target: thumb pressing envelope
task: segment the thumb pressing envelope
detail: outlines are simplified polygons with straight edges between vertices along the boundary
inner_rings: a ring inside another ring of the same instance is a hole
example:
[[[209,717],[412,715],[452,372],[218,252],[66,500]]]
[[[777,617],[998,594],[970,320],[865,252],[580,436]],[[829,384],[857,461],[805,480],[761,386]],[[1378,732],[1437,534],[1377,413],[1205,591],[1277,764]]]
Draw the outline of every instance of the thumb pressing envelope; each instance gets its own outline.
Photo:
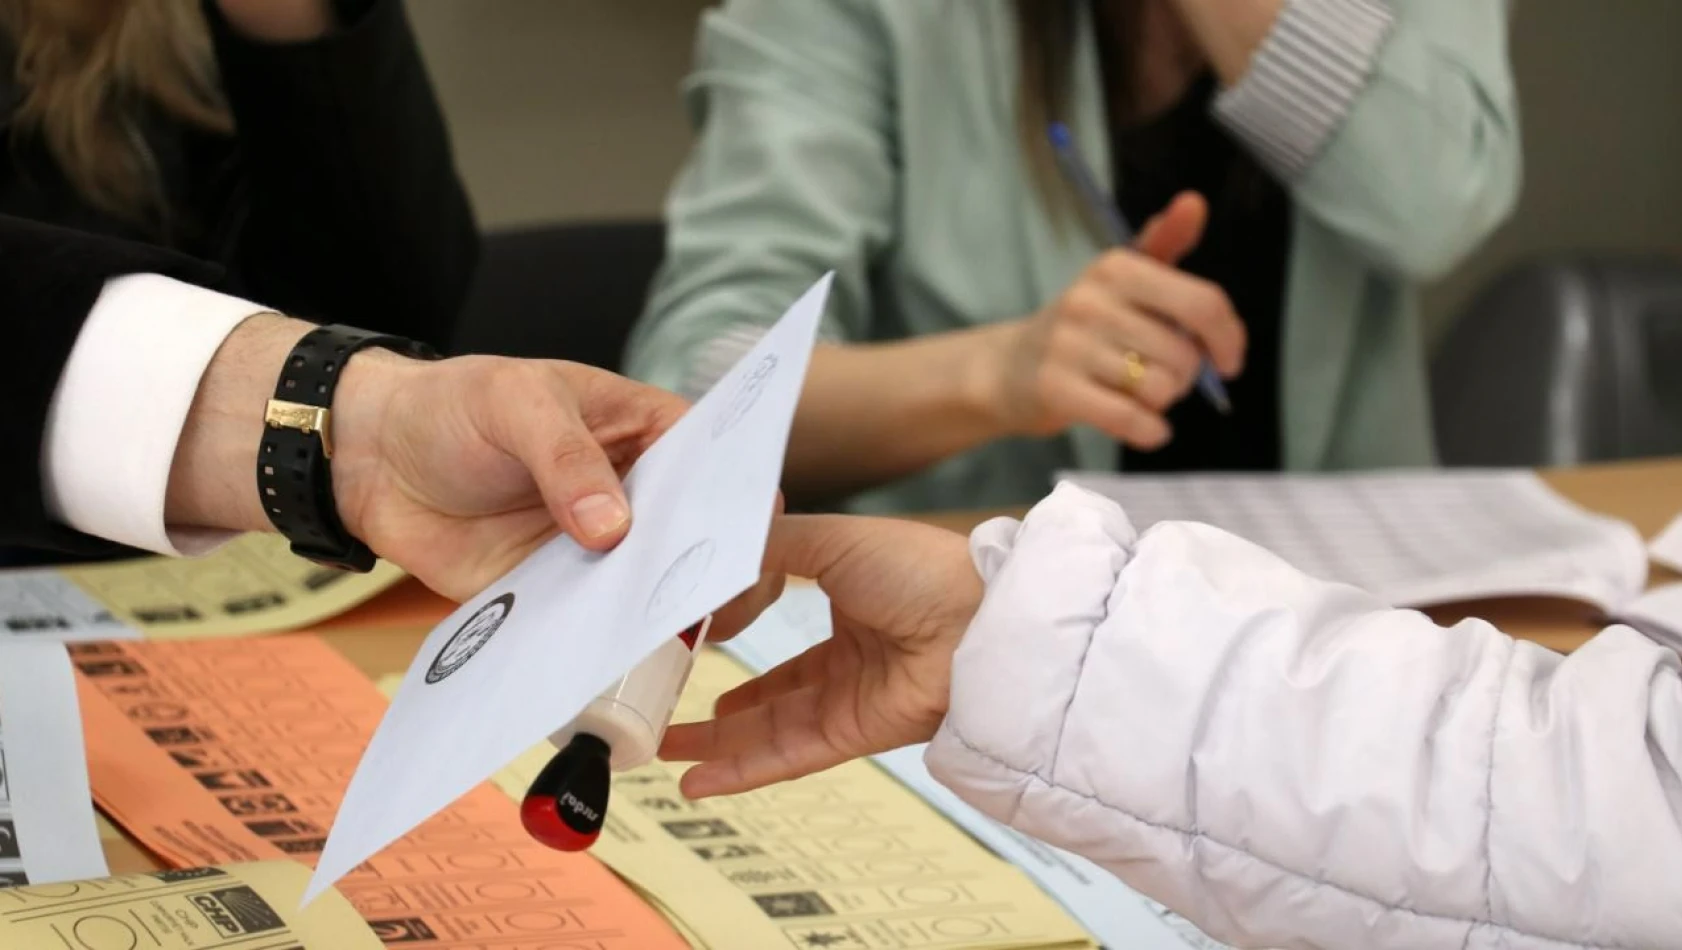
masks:
[[[356,770],[305,896],[306,903],[356,866],[453,801],[577,715],[591,699],[660,645],[752,585],[759,575],[791,423],[832,279],[828,275],[802,297],[742,360],[642,457],[624,481],[635,517],[629,536],[612,552],[597,556],[560,536],[434,628],[421,648]]]

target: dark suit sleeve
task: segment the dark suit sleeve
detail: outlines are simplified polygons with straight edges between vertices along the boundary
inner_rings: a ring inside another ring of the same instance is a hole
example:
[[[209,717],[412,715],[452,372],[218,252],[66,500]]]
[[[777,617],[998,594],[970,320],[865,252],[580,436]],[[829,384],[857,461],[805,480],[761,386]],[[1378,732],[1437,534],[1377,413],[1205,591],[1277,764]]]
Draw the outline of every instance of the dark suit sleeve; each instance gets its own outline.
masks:
[[[45,507],[41,455],[48,411],[59,378],[83,324],[108,278],[133,273],[158,273],[201,286],[218,287],[222,274],[220,268],[161,249],[0,216],[0,309],[7,332],[7,370],[0,374],[0,394],[5,408],[0,419],[0,545],[49,548],[87,554],[115,550],[113,545],[75,532],[50,520]]]
[[[249,197],[249,216],[241,229],[232,265],[246,295],[298,316],[365,327],[445,345],[467,293],[477,256],[477,232],[467,198],[455,170],[446,128],[400,0],[375,0],[338,31],[320,40],[298,44],[264,44],[243,38],[222,18],[213,0],[204,3],[237,132]]]

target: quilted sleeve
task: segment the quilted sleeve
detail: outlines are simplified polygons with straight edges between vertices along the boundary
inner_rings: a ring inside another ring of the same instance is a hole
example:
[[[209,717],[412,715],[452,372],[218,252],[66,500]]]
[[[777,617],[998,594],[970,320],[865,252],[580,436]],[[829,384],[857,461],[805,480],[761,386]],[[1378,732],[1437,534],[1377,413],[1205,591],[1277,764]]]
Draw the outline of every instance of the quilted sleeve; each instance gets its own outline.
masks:
[[[1390,609],[1354,589],[1309,578],[1260,548],[1205,525],[1169,523],[1137,535],[1117,505],[1066,485],[1019,523],[1000,521],[981,528],[971,543],[989,592],[955,660],[951,710],[927,756],[931,771],[971,804],[1020,830],[1091,859],[1224,941],[1244,948],[1654,948],[1682,946],[1682,683],[1677,656],[1625,627],[1611,627],[1569,658],[1512,639],[1482,621],[1444,629],[1417,612]]]

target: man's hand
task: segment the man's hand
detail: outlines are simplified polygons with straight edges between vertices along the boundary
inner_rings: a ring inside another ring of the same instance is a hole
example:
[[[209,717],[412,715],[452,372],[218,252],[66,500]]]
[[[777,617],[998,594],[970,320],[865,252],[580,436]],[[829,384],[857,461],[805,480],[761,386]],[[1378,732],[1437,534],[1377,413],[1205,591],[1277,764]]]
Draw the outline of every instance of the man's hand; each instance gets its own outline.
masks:
[[[632,464],[688,407],[681,398],[598,369],[565,362],[468,357],[432,363],[404,359],[385,351],[368,351],[352,360],[335,399],[333,478],[340,516],[352,534],[444,595],[463,600],[495,580],[555,534],[563,531],[587,548],[604,551],[618,543],[629,529],[631,513],[619,481]]]
[[[475,357],[423,363],[373,348],[357,353],[346,366],[332,403],[332,477],[339,514],[349,532],[444,596],[461,601],[477,593],[555,535],[564,531],[589,550],[609,550],[626,536],[632,516],[621,485],[621,476],[688,408],[681,397],[600,370],[565,362]],[[256,467],[264,409],[288,353],[311,325],[268,314],[247,320],[225,341],[202,379],[172,466],[165,508],[171,527],[272,531],[256,488]],[[747,623],[781,591],[779,573],[714,617],[719,636],[726,636]]]
[[[701,762],[683,777],[681,788],[691,798],[736,793],[820,771],[849,760],[929,739],[944,716],[948,701],[951,657],[981,600],[982,588],[962,536],[930,527],[899,521],[828,516],[789,516],[774,524],[765,564],[766,572],[813,577],[831,600],[834,637],[721,697],[714,721],[672,726],[661,749],[663,758]]]

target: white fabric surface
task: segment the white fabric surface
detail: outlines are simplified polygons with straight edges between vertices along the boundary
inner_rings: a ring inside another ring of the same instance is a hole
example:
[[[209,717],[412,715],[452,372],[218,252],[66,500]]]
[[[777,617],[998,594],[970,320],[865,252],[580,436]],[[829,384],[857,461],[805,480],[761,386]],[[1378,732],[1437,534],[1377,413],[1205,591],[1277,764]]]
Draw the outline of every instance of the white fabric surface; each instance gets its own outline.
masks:
[[[1569,658],[1512,639],[1479,620],[1443,629],[1416,612],[1390,609],[1355,589],[1311,579],[1258,547],[1202,524],[1162,523],[1139,536],[1118,505],[1066,484],[1019,523],[1001,519],[978,528],[971,545],[988,594],[955,660],[951,711],[926,756],[931,772],[980,810],[1046,842],[1084,855],[1228,943],[1246,948],[1676,948],[1682,941],[1682,684],[1677,655],[1627,627],[1611,626]]]

